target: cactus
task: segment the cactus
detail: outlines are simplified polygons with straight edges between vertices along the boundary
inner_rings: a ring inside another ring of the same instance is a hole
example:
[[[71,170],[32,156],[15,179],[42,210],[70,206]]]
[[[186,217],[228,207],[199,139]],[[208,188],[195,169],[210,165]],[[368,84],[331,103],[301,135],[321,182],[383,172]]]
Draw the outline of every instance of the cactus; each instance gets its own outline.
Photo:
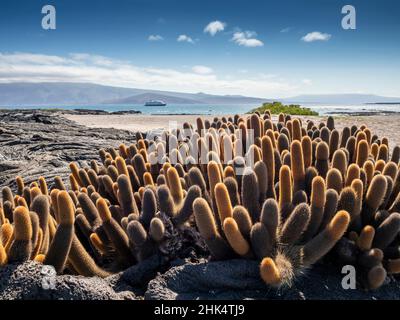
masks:
[[[71,199],[66,191],[61,191],[57,197],[57,201],[59,216],[59,223],[55,234],[48,251],[44,260],[44,264],[55,266],[54,267],[57,273],[61,273],[64,269],[66,264],[71,246],[74,233],[74,206]]]
[[[233,207],[240,204],[240,197],[238,191],[238,185],[235,179],[236,178],[229,177],[224,179],[224,184],[225,184],[228,191],[230,200],[231,202],[231,206]],[[207,190],[205,194],[203,192],[203,196],[206,200],[210,199],[208,197]]]
[[[357,240],[357,245],[360,250],[365,251],[370,250],[372,246],[372,244],[375,234],[375,230],[372,226],[366,225],[362,230]]]
[[[8,262],[8,257],[4,246],[1,242],[0,245],[0,267],[6,265]]]
[[[387,273],[385,269],[384,268],[380,266],[377,266],[373,268],[368,272],[368,285],[371,290],[374,290],[378,288],[382,285],[386,278]]]
[[[226,218],[231,218],[232,216],[233,211],[229,196],[228,190],[225,184],[220,182],[215,187],[215,195],[218,212],[221,223],[223,223],[224,222]]]
[[[358,179],[360,179],[360,169],[358,165],[356,164],[351,164],[348,168],[345,182],[345,186],[350,186],[353,180]]]
[[[304,165],[305,169],[306,169],[312,165],[312,142],[309,136],[303,136],[301,141],[302,153],[303,151]]]
[[[139,216],[139,211],[133,196],[133,193],[130,181],[127,175],[120,175],[117,180],[118,188],[118,196],[117,196],[121,207],[123,211],[124,216],[127,216],[132,213],[136,215],[137,216]]]
[[[197,120],[197,133],[188,122],[180,129],[164,132],[165,141],[144,138],[140,133],[135,144],[99,151],[101,162],[91,161],[90,168],[79,168],[76,163],[70,163],[70,186],[65,186],[59,177],[54,179],[55,187],[50,191],[43,177],[27,186],[21,178],[16,179],[17,193],[15,197],[9,188],[3,189],[0,213],[1,232],[0,253],[0,265],[6,263],[15,256],[13,229],[20,230],[22,223],[13,220],[14,212],[30,208],[29,219],[31,230],[29,259],[56,265],[57,272],[104,276],[109,275],[102,268],[117,272],[154,254],[166,257],[166,262],[185,251],[178,248],[189,238],[198,241],[197,228],[210,251],[210,259],[228,259],[236,257],[261,260],[260,275],[267,284],[276,287],[290,284],[306,268],[326,255],[335,244],[340,257],[356,265],[358,278],[370,289],[376,288],[384,283],[386,275],[400,272],[400,257],[398,232],[400,227],[400,175],[398,167],[400,148],[394,148],[390,158],[387,138],[381,139],[365,126],[344,127],[340,137],[331,117],[326,124],[309,122],[303,127],[302,120],[280,115],[278,123],[274,123],[269,113],[261,115],[257,113],[249,116],[222,117],[209,121]],[[255,130],[255,138],[251,145],[247,145],[250,129]],[[73,212],[70,222],[64,223],[64,212]],[[62,200],[68,209],[60,209]],[[65,237],[69,240],[60,244]]]
[[[287,244],[294,243],[300,238],[307,227],[310,219],[310,209],[308,205],[304,203],[297,205],[294,209],[292,213],[282,227],[280,239],[280,243]]]
[[[41,242],[40,236],[39,234],[41,230],[39,226],[39,220],[38,215],[34,212],[30,212],[30,218],[32,229],[32,236],[31,240],[32,244],[32,255],[30,256],[36,256],[37,252],[35,252],[35,249],[37,249],[37,245],[41,245],[42,244],[37,242]]]
[[[151,221],[149,229],[149,234],[153,240],[157,242],[161,242],[164,236],[165,232],[165,227],[162,221],[158,218],[153,218]]]
[[[373,243],[374,247],[382,249],[386,248],[395,238],[398,234],[400,230],[400,213],[392,213],[382,222],[376,230],[376,232]]]
[[[183,200],[183,204],[177,209],[177,213],[175,215],[172,221],[176,224],[174,225],[180,226],[187,222],[189,220],[193,213],[193,204],[194,200],[200,197],[201,197],[201,190],[198,186],[194,185],[195,186],[191,186],[187,192],[185,199]]]
[[[304,189],[305,185],[305,173],[304,160],[303,153],[301,145],[302,144],[297,141],[293,141],[291,145],[291,149],[290,153],[291,157],[291,167],[293,175],[293,188],[294,192]]]
[[[70,251],[68,258],[68,262],[71,263],[72,267],[81,275],[90,277],[91,276],[98,276],[103,278],[108,276],[109,273],[101,269],[95,262],[83,246],[77,237],[74,235],[71,246]]]
[[[262,260],[260,267],[260,273],[261,277],[264,281],[266,283],[274,287],[275,286],[279,286],[281,283],[281,275],[275,263],[271,258],[267,257]]]
[[[12,204],[12,208],[14,208],[14,197],[12,192],[10,188],[6,186],[2,188],[2,196],[3,206],[5,202],[8,202]]]
[[[79,189],[79,186],[83,187],[83,184],[80,178],[79,171],[79,169],[76,163],[71,162],[69,165],[70,171],[71,169],[72,176],[70,176],[71,188],[73,183],[75,185],[73,186]]]
[[[333,129],[330,136],[329,143],[329,157],[331,161],[332,159],[332,158],[336,150],[338,149],[339,145],[339,132],[335,129]]]
[[[389,151],[387,145],[383,144],[382,143],[379,147],[377,158],[377,160],[384,160],[382,161],[386,162],[388,161]]]
[[[262,222],[257,222],[252,226],[250,234],[251,244],[254,252],[257,258],[262,259],[263,257],[270,256],[273,252],[274,244],[276,240],[273,235],[270,235],[266,226]],[[248,254],[248,252],[245,253]]]
[[[231,251],[229,246],[226,242],[221,236],[218,231],[214,216],[207,202],[203,198],[199,198],[194,201],[193,206],[196,222],[200,233],[204,239],[213,257],[218,260],[222,260],[231,257]]]
[[[241,189],[242,202],[249,212],[252,219],[252,221],[257,221],[259,218],[260,209],[259,211],[259,187],[256,174],[250,168],[246,168],[242,180],[242,191]]]
[[[357,229],[359,229],[359,226],[361,223],[360,215],[362,210],[363,196],[364,192],[363,187],[364,189],[364,184],[361,179],[356,179],[352,181],[351,187],[355,192],[356,197],[355,200],[355,206],[351,213],[353,213],[352,222],[357,225]]]
[[[281,133],[278,138],[277,141],[277,146],[279,153],[281,153],[285,150],[289,150],[289,141],[288,136],[282,133]],[[303,138],[304,140],[304,137]]]
[[[332,168],[338,169],[341,174],[341,175],[343,179],[346,175],[347,169],[347,158],[345,152],[342,150],[340,149],[335,151],[332,157]]]
[[[331,116],[330,115],[327,119],[327,125],[328,129],[332,131],[333,129],[334,131],[335,126],[334,122],[334,118]]]
[[[280,170],[279,181],[279,207],[282,215],[285,220],[289,215],[292,210],[292,194],[293,190],[292,186],[291,173],[289,166],[283,165]]]
[[[318,143],[316,150],[316,159],[315,166],[317,170],[319,175],[325,178],[329,168],[329,148],[326,142],[321,141],[323,142]]]
[[[275,190],[274,186],[275,176],[275,157],[273,149],[272,142],[270,138],[266,136],[262,136],[262,159],[266,166],[268,171],[268,175],[267,198],[276,198]]]
[[[392,151],[391,161],[395,163],[396,164],[398,164],[400,159],[400,146],[395,146]]]
[[[8,257],[9,262],[22,262],[30,259],[32,251],[32,245],[31,241],[32,235],[32,227],[29,212],[27,208],[22,206],[18,206],[14,211],[14,239],[9,250]]]
[[[326,178],[326,184],[328,189],[333,189],[339,193],[340,193],[343,187],[343,182],[341,173],[338,169],[334,168],[330,168],[328,172]]]
[[[354,220],[356,216],[354,213],[355,213],[356,206],[357,202],[357,197],[356,193],[354,189],[350,187],[345,187],[342,191],[339,196],[338,203],[338,210],[343,210],[347,211],[350,215],[352,220]]]
[[[268,170],[264,162],[260,161],[256,162],[256,163],[254,167],[254,171],[257,177],[258,186],[259,192],[259,203],[262,204],[267,194],[268,182]]]
[[[229,217],[227,217],[223,222],[223,229],[227,239],[229,243],[235,252],[241,256],[245,256],[249,255],[250,249],[249,243],[247,241],[240,232],[240,231],[236,222],[233,218]]]
[[[215,188],[216,184],[222,181],[221,174],[218,164],[214,161],[210,161],[207,166],[207,171],[209,179],[211,194],[211,196],[214,202],[215,196]]]
[[[249,214],[246,208],[242,207],[244,206],[237,205],[233,210],[232,216],[234,220],[235,220],[242,235],[247,239],[249,239],[252,226],[252,222]]]
[[[308,224],[307,229],[303,237],[306,241],[307,240],[311,239],[316,233],[320,227],[321,223],[323,219],[325,203],[326,199],[326,189],[325,182],[323,178],[318,176],[313,179],[312,186],[312,190],[310,204],[310,220]]]
[[[172,167],[167,170],[167,183],[169,187],[174,203],[179,206],[181,203],[183,199],[182,185],[181,184],[177,170]]]
[[[125,232],[122,228],[115,220],[112,216],[110,211],[106,202],[102,197],[96,201],[96,206],[102,221],[102,226],[111,242],[112,242],[113,246],[118,254],[118,260],[120,260],[120,263],[127,266],[134,263],[134,258],[131,253],[129,246],[129,241],[128,237]]]
[[[388,176],[393,180],[395,180],[397,173],[398,169],[396,164],[395,163],[390,161],[391,162],[386,163],[386,164],[382,173],[383,175]]]
[[[337,213],[333,218],[331,222],[327,225],[325,229],[305,245],[303,251],[304,257],[304,261],[305,265],[310,265],[314,263],[327,253],[343,235],[347,229],[350,222],[350,216],[347,212],[342,210]]]
[[[5,251],[8,252],[10,247],[13,242],[14,233],[14,229],[12,225],[9,223],[4,223],[1,227],[1,242],[5,248]]]
[[[90,198],[86,193],[80,193],[78,196],[78,200],[81,207],[85,216],[89,222],[93,227],[99,225],[100,223],[100,217],[95,205]]]
[[[145,228],[149,228],[151,221],[154,217],[157,211],[157,202],[155,194],[153,190],[149,188],[146,188],[143,195],[142,206],[142,213],[140,216],[140,221]]]
[[[386,178],[382,175],[376,175],[372,180],[367,192],[361,215],[362,215],[363,224],[369,224],[371,221],[375,213],[383,201],[386,193],[387,183]]]
[[[260,120],[258,115],[256,114],[252,114],[250,118],[251,126],[251,127],[254,131],[254,138],[260,137],[261,133]]]
[[[357,144],[356,162],[359,167],[362,167],[365,162],[368,158],[369,152],[369,145],[367,141],[366,140],[362,140]]]

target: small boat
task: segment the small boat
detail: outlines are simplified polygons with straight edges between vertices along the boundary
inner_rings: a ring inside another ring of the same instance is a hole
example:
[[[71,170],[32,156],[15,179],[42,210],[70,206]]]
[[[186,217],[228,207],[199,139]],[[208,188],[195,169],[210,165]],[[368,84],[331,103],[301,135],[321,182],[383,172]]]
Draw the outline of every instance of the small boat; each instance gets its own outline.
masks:
[[[167,105],[164,101],[158,100],[150,100],[144,103],[145,106],[165,106]]]

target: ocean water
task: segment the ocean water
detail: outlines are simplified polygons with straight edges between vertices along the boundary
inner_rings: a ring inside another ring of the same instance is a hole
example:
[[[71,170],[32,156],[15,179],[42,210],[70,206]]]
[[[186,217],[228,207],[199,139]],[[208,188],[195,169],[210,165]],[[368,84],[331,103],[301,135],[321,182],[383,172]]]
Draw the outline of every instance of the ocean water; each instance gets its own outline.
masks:
[[[44,109],[55,108],[71,110],[74,109],[80,109],[103,110],[111,112],[116,111],[122,111],[133,110],[140,111],[144,114],[164,115],[173,114],[195,114],[206,115],[229,114],[243,114],[258,106],[254,104],[214,104],[210,105],[202,104],[169,104],[166,106],[147,106],[135,104],[125,105],[100,104],[98,105],[62,105],[56,106],[52,105],[30,106],[16,106],[0,107],[3,109],[36,109],[40,108]],[[400,104],[378,104],[350,105],[334,105],[312,104],[300,104],[304,107],[307,107],[317,112],[321,115],[363,113],[378,113],[382,112],[393,113],[400,113]]]

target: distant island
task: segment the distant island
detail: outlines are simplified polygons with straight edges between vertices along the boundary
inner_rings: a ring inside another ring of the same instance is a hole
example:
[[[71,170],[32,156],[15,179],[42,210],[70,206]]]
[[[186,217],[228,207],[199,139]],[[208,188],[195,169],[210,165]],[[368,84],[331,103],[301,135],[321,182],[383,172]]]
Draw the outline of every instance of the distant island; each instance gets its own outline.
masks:
[[[380,102],[370,103],[366,103],[369,105],[400,105],[400,99],[399,102]]]
[[[102,85],[91,83],[53,82],[43,82],[37,83],[20,82],[16,83],[0,83],[0,106],[6,106],[11,107],[16,106],[20,107],[25,106],[82,106],[89,105],[94,106],[115,104],[116,105],[133,105],[138,104],[142,105],[149,100],[160,100],[164,101],[168,104],[205,105],[259,105],[276,101],[280,101],[284,104],[288,105],[293,104],[326,104],[351,105],[380,104],[392,103],[394,101],[400,101],[400,98],[392,97],[386,97],[369,94],[318,94],[300,95],[288,98],[276,97],[255,97],[239,95],[219,95],[200,92],[196,93],[190,93],[149,89],[130,88]]]
[[[43,83],[0,83],[0,106],[67,106],[102,105],[138,104],[142,105],[149,100],[160,100],[164,101],[168,104],[203,104],[207,105],[214,104],[259,104],[273,100],[263,98],[242,96],[243,95],[217,95],[202,93],[189,93],[132,88],[127,88],[101,85],[89,83],[47,82]]]
[[[248,112],[249,114],[251,113],[258,112],[262,114],[266,111],[270,111],[272,115],[273,114],[279,114],[281,113],[293,115],[297,115],[318,116],[318,112],[312,110],[308,108],[302,107],[299,105],[295,105],[293,104],[289,105],[285,105],[280,102],[274,101],[276,102],[269,103],[265,103],[261,106],[253,109]]]
[[[284,103],[309,104],[318,104],[347,105],[360,105],[380,103],[384,103],[396,101],[400,101],[400,98],[394,97],[388,97],[371,94],[364,94],[346,93],[341,94],[308,94],[300,95],[288,98],[280,99],[275,99]]]

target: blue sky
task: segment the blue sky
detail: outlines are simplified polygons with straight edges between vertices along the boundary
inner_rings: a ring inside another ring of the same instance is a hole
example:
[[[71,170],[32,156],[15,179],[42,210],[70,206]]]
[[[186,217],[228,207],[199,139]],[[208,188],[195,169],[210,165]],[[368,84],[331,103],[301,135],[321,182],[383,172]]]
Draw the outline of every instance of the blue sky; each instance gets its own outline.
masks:
[[[283,0],[279,1],[193,0],[154,0],[76,1],[2,0],[0,4],[0,82],[23,81],[78,81],[130,87],[223,94],[242,94],[265,97],[285,97],[301,94],[342,93],[371,93],[389,96],[400,96],[400,83],[398,76],[400,69],[400,1],[394,0]],[[41,9],[46,3],[56,7],[56,30],[43,30],[41,24],[42,16]],[[341,9],[348,3],[356,8],[356,30],[343,30]],[[215,21],[207,30],[205,26]]]

